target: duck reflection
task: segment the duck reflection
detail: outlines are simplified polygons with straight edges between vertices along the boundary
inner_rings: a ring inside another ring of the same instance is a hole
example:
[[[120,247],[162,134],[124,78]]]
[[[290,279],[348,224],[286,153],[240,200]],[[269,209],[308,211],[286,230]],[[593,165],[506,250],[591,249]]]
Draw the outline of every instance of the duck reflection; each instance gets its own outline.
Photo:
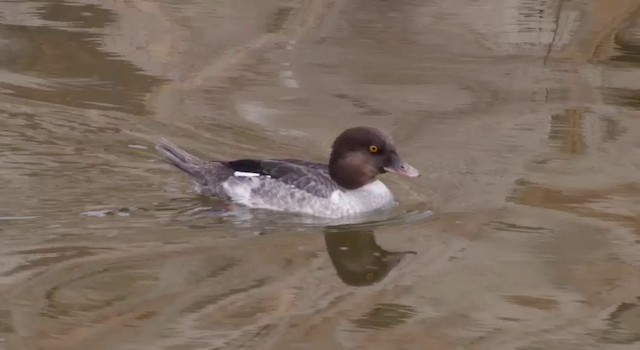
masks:
[[[377,244],[372,230],[360,230],[338,231],[326,232],[324,234],[327,251],[339,277],[345,283],[352,286],[364,286],[371,285],[380,281],[385,278],[392,269],[396,267],[405,255],[410,254],[417,254],[413,251],[392,252],[385,250]]]

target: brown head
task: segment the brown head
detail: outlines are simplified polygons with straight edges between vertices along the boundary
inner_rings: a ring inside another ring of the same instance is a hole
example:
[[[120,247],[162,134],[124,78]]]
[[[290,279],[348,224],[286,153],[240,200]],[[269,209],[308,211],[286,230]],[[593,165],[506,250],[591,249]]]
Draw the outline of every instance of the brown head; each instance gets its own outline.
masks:
[[[401,159],[389,135],[378,129],[369,127],[356,127],[345,130],[337,137],[333,144],[329,164],[329,174],[338,185],[351,190],[359,188],[374,181],[377,175],[387,172],[391,172],[410,177],[419,176],[419,172],[413,167]]]

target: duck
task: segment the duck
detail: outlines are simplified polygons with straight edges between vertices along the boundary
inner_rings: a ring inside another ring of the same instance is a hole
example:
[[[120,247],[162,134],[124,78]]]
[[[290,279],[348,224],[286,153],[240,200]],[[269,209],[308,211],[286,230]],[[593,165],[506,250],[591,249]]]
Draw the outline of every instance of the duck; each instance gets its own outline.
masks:
[[[181,170],[194,180],[196,192],[205,196],[214,197],[247,207],[289,212],[327,218],[348,217],[395,206],[397,202],[388,187],[377,178],[380,174],[391,173],[408,177],[416,177],[420,175],[419,171],[401,158],[390,135],[377,128],[360,126],[346,129],[338,135],[332,144],[329,159],[327,164],[297,159],[268,159],[204,160],[184,150],[164,138],[156,144],[156,149],[166,162]]]

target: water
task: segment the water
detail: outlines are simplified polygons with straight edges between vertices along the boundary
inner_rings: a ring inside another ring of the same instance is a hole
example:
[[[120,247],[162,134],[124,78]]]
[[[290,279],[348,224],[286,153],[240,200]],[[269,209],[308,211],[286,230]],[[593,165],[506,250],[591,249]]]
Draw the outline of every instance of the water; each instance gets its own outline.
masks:
[[[283,1],[106,1],[0,0],[0,349],[602,349],[636,349],[640,342],[640,195],[639,46],[640,2],[632,0],[552,1],[511,0],[471,1]],[[363,223],[317,222],[287,214],[243,209],[229,213],[224,203],[195,196],[188,178],[159,161],[152,146],[161,136],[207,158],[262,157],[296,157],[324,162],[333,138],[347,126],[373,125],[391,132],[404,158],[424,173],[419,179],[383,178],[401,202],[396,210]]]

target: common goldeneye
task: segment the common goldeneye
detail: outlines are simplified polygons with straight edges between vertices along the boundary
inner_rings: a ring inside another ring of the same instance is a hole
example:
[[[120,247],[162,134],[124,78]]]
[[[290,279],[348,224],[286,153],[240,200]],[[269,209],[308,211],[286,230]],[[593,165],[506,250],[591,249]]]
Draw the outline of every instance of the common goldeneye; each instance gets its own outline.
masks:
[[[391,172],[410,177],[419,176],[419,171],[401,159],[389,135],[378,129],[369,127],[354,127],[344,131],[334,140],[328,165],[294,159],[244,159],[228,161],[204,161],[190,154],[164,139],[159,142],[156,149],[169,163],[189,174],[196,183],[196,189],[200,194],[227,199],[248,207],[303,213],[317,216],[334,218],[358,214],[394,205],[395,201],[389,189],[380,181],[375,178],[381,173]]]

